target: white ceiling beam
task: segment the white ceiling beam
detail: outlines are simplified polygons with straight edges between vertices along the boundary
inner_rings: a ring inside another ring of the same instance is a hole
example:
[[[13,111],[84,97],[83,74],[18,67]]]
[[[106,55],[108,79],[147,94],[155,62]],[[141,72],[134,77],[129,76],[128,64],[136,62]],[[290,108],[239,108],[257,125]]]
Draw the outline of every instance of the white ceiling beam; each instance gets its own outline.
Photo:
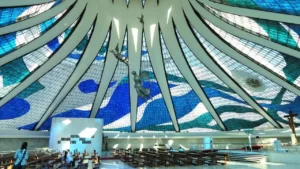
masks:
[[[116,8],[111,8],[111,10],[115,10],[114,12],[110,12],[104,15],[109,19],[112,21],[110,36],[110,38],[108,52],[105,59],[105,63],[102,75],[94,103],[92,109],[91,113],[90,118],[95,118],[99,110],[104,98],[107,91],[109,85],[114,75],[116,67],[117,67],[118,61],[114,55],[110,52],[109,53],[110,50],[114,50],[117,44],[119,44],[119,48],[121,51],[125,35],[126,25],[127,20],[126,15],[127,14],[122,13],[122,8],[127,8],[126,3],[124,3],[121,7],[120,5],[121,1],[115,1],[120,7],[121,9],[116,10]],[[124,14],[126,20],[122,20],[123,16]],[[117,4],[112,4],[115,5]]]
[[[225,5],[221,3],[217,3],[210,0],[197,0],[200,2],[211,7],[221,11],[237,15],[250,17],[263,19],[267,20],[271,20],[281,22],[296,24],[300,24],[300,21],[299,16],[298,16],[287,14],[273,12],[269,12],[261,10],[252,9],[239,7],[229,6],[231,5]]]
[[[32,75],[27,78],[23,81],[15,88],[10,92],[2,99],[0,101],[0,107],[16,96],[41,77],[49,71],[58,64],[73,51],[80,42],[84,37],[89,30],[97,14],[86,11],[83,16],[82,20],[78,25],[70,37],[60,49],[43,65],[38,69],[32,73]]]
[[[173,26],[172,18],[167,19],[167,18],[164,20],[169,20],[169,22],[161,22],[160,25],[161,30],[167,47],[176,65],[184,77],[190,85],[200,99],[201,101],[210,113],[222,130],[226,131],[227,130],[225,126],[219,116],[216,112],[213,106],[195,77],[187,62],[179,44],[178,40],[176,36],[176,31]],[[162,16],[166,16],[168,15],[164,15]]]
[[[190,0],[189,1],[183,1],[182,2],[183,5],[190,10],[192,10],[189,12],[193,12],[193,8],[191,7],[189,2],[190,1],[191,3],[197,12],[203,17],[216,26],[229,33],[239,37],[256,43],[263,46],[276,50],[276,51],[284,53],[297,58],[300,58],[300,51],[290,48],[260,37],[244,31],[221,20],[217,17],[215,16],[200,5],[198,4],[197,0]]]
[[[41,23],[45,21],[54,17],[70,7],[70,6],[74,4],[76,0],[66,0],[68,1],[64,1],[60,4],[38,15],[30,18],[23,21],[8,25],[9,26],[1,27],[0,30],[0,35],[2,35],[18,31],[28,28],[32,27]]]
[[[94,102],[93,106],[91,111],[90,118],[96,118],[96,116],[99,110],[104,98],[107,91],[109,85],[112,79],[115,72],[116,66],[117,68],[118,61],[111,53],[107,53],[105,61],[105,63],[101,79],[96,96]],[[111,50],[113,50],[119,41],[116,39],[114,39],[111,37],[110,43],[108,51]],[[112,32],[109,36],[113,36]]]
[[[105,20],[104,16],[102,16],[98,15],[94,29],[92,32],[91,37],[82,57],[79,62],[76,68],[69,79],[51,104],[42,118],[38,123],[35,128],[35,130],[39,129],[39,128],[51,115],[67,95],[77,83],[88,69],[95,59],[101,48],[103,43],[105,40],[109,28],[104,27],[105,25],[109,25],[109,21]],[[96,12],[92,12],[94,5],[88,5],[87,10],[88,11],[94,13]],[[93,17],[93,15],[90,16]]]
[[[278,128],[282,127],[274,120],[270,117],[268,113],[251,98],[233,79],[229,77],[229,75],[224,72],[224,70],[219,67],[205,51],[205,50],[199,43],[194,35],[193,36],[192,30],[189,30],[189,28],[186,22],[184,17],[174,17],[175,22],[177,26],[177,28],[182,37],[187,45],[199,60],[217,76],[243,99],[255,110],[259,113],[268,121],[273,125]],[[179,13],[178,16],[182,16]],[[194,22],[193,19],[192,22]]]
[[[184,6],[184,10],[186,15],[188,19],[193,25],[198,32],[216,47],[223,52],[239,62],[259,73],[266,77],[285,88],[294,93],[298,95],[300,95],[300,90],[286,81],[283,80],[266,69],[260,66],[241,54],[235,50],[223,41],[221,40],[213,33],[211,31],[197,16],[193,11],[189,3],[186,3],[182,6]]]
[[[153,69],[155,75],[162,93],[165,102],[170,116],[176,132],[179,132],[180,130],[173,104],[170,92],[169,86],[167,81],[166,72],[165,73],[163,58],[160,43],[160,36],[158,28],[159,26],[157,21],[158,19],[157,18],[161,17],[157,12],[157,5],[156,1],[151,1],[147,2],[147,7],[144,14],[145,16],[145,23],[144,27],[146,43],[147,44],[149,56]]]
[[[88,0],[79,0],[81,1],[77,1],[75,5],[71,11],[56,24],[49,30],[39,37],[26,45],[4,56],[0,58],[0,66],[1,66],[16,59],[25,55],[41,47],[50,41],[58,36],[69,27],[79,18],[83,11],[85,7]]]
[[[138,73],[140,72],[141,60],[142,38],[143,26],[140,22],[138,18],[139,17],[141,17],[143,7],[142,4],[141,0],[131,0],[129,5],[128,14],[127,18],[131,18],[133,19],[128,19],[128,45],[129,61],[130,65],[129,70],[129,77],[130,93],[130,97],[131,117],[131,128],[132,132],[135,132],[137,116],[138,95],[136,90],[134,86],[135,86],[134,77],[131,72],[134,71]],[[135,12],[130,12],[130,11],[134,11]]]
[[[14,7],[27,6],[40,4],[52,2],[55,0],[1,0],[0,6],[1,8],[4,7]]]

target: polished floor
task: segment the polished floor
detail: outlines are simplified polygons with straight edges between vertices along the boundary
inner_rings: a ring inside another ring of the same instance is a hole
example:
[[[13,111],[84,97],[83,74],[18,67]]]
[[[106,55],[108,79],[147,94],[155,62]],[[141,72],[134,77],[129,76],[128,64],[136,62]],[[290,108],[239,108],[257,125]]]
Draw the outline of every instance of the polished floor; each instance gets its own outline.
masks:
[[[300,167],[299,165],[295,164],[269,163],[261,164],[245,163],[233,162],[229,162],[227,165],[223,166],[220,165],[216,166],[186,166],[182,167],[178,166],[172,167],[151,167],[153,168],[147,167],[143,167],[139,169],[162,169],[166,168],[171,169],[216,169],[299,169]],[[121,161],[117,160],[106,160],[102,161],[101,169],[134,169]]]

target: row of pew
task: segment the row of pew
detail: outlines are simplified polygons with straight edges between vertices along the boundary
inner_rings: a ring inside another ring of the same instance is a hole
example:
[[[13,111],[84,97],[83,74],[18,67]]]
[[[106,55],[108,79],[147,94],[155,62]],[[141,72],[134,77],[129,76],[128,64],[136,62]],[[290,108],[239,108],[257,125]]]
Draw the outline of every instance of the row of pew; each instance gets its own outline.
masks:
[[[42,153],[36,154],[32,152],[29,152],[29,156],[27,166],[27,168],[33,167],[31,166],[36,165],[44,165],[46,161],[50,163],[48,164],[54,164],[56,160],[56,159],[59,155],[59,153],[55,153],[51,154]],[[1,157],[0,158],[0,168],[3,169],[8,169],[12,168],[13,165],[15,161],[14,157],[14,153],[9,153],[11,154],[6,154]]]
[[[199,151],[195,151],[175,152],[171,152],[165,149],[161,149],[156,151],[155,149],[142,149],[141,151],[138,149],[119,149],[121,150],[115,150],[114,156],[119,156],[122,161],[128,164],[133,167],[140,167],[147,166],[151,167],[166,166],[173,166],[177,165],[181,166],[196,165],[216,165],[218,164],[225,165],[229,158],[229,154],[225,153],[215,152],[205,151],[207,152]]]
[[[100,156],[87,154],[83,155],[77,154],[73,155],[73,158],[75,162],[75,166],[71,166],[71,164],[65,164],[62,160],[62,155],[59,153],[50,153],[52,154],[46,153],[48,154],[42,153],[37,154],[31,153],[29,153],[29,158],[27,164],[27,169],[46,169],[44,168],[51,169],[63,168],[82,169],[88,169],[99,168],[100,164]],[[15,161],[14,156],[14,154],[7,154],[0,157],[0,169],[12,169],[13,165]]]

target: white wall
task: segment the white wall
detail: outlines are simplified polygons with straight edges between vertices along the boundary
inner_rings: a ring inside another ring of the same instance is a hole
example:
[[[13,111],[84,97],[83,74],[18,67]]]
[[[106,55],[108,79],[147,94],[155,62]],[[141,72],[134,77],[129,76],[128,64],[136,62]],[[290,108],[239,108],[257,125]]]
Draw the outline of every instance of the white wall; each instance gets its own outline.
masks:
[[[55,151],[57,150],[60,151],[68,149],[72,151],[77,150],[82,153],[85,149],[88,152],[93,152],[95,149],[99,153],[101,153],[102,145],[102,141],[103,121],[104,120],[100,119],[76,118],[52,118],[52,125],[50,135],[49,147]]]
[[[29,150],[33,150],[37,148],[45,148],[49,146],[49,138],[19,138],[16,137],[12,138],[0,138],[0,152],[3,151],[14,151],[20,147],[23,142],[28,142],[28,148]],[[112,150],[113,146],[117,144],[119,144],[119,148],[126,148],[130,143],[132,146],[132,148],[139,148],[141,143],[143,143],[144,147],[147,148],[151,147],[155,144],[157,140],[155,139],[140,139],[136,138],[126,139],[120,139],[108,138],[110,139],[105,139],[105,142],[108,142],[108,146],[109,150]],[[157,139],[162,141],[163,143],[167,144],[168,140],[170,139],[174,140],[173,147],[177,149],[179,145],[179,143],[184,146],[188,146],[191,144],[202,144],[202,138],[180,138],[182,139],[175,138],[171,138],[167,139],[163,138],[161,139]],[[247,138],[214,138],[214,141],[213,139],[214,144],[224,144],[228,143],[240,145],[248,142]],[[273,138],[263,138],[259,140],[253,139],[252,140],[253,143],[258,142],[266,143],[273,142]],[[277,138],[283,143],[288,143],[291,139],[287,137],[284,138]],[[273,147],[270,147],[270,150],[273,150]]]
[[[299,158],[300,160],[300,154],[298,153],[291,153],[293,152],[283,153],[271,152],[269,153],[268,154],[267,160],[268,162],[281,163],[289,163],[300,164]]]
[[[192,144],[197,145],[203,145],[203,138],[159,138],[155,139],[143,138],[135,138],[123,139],[107,138],[103,141],[108,143],[108,150],[113,150],[114,146],[118,145],[118,148],[127,148],[129,144],[131,148],[140,148],[142,144],[144,148],[149,148],[154,147],[155,143],[164,144],[168,144],[169,139],[170,140],[174,141],[172,147],[177,150],[179,146],[187,148],[190,148]],[[219,148],[227,147],[225,146],[229,143],[230,143],[240,148],[241,147],[245,144],[249,142],[247,138],[231,138],[233,139],[227,138],[213,138],[213,143],[220,146]],[[253,142],[255,142],[254,139]]]
[[[28,144],[28,150],[33,150],[41,148],[47,148],[49,145],[49,138],[0,138],[0,152],[3,151],[15,151],[20,148],[23,142],[27,142]]]

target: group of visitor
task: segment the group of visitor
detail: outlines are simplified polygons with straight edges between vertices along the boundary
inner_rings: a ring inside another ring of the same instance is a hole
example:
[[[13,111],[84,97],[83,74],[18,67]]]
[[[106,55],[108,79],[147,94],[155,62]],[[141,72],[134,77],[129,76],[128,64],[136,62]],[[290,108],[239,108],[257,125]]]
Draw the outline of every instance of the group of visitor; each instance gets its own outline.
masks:
[[[63,152],[64,156],[62,158],[62,163],[67,164],[67,165],[70,164],[71,166],[75,166],[75,162],[71,153],[70,150],[66,150]]]
[[[178,152],[184,152],[184,149],[180,146],[179,145]],[[176,152],[177,151],[172,148],[174,147],[170,147],[170,150],[168,151],[172,152]]]
[[[28,153],[27,149],[28,143],[26,142],[24,142],[21,147],[21,148],[17,150],[14,156],[14,157],[16,160],[14,164],[13,169],[25,169],[27,164],[28,157]],[[70,166],[75,166],[75,162],[71,153],[70,150],[67,150],[63,152],[62,161],[63,164],[72,165]]]

